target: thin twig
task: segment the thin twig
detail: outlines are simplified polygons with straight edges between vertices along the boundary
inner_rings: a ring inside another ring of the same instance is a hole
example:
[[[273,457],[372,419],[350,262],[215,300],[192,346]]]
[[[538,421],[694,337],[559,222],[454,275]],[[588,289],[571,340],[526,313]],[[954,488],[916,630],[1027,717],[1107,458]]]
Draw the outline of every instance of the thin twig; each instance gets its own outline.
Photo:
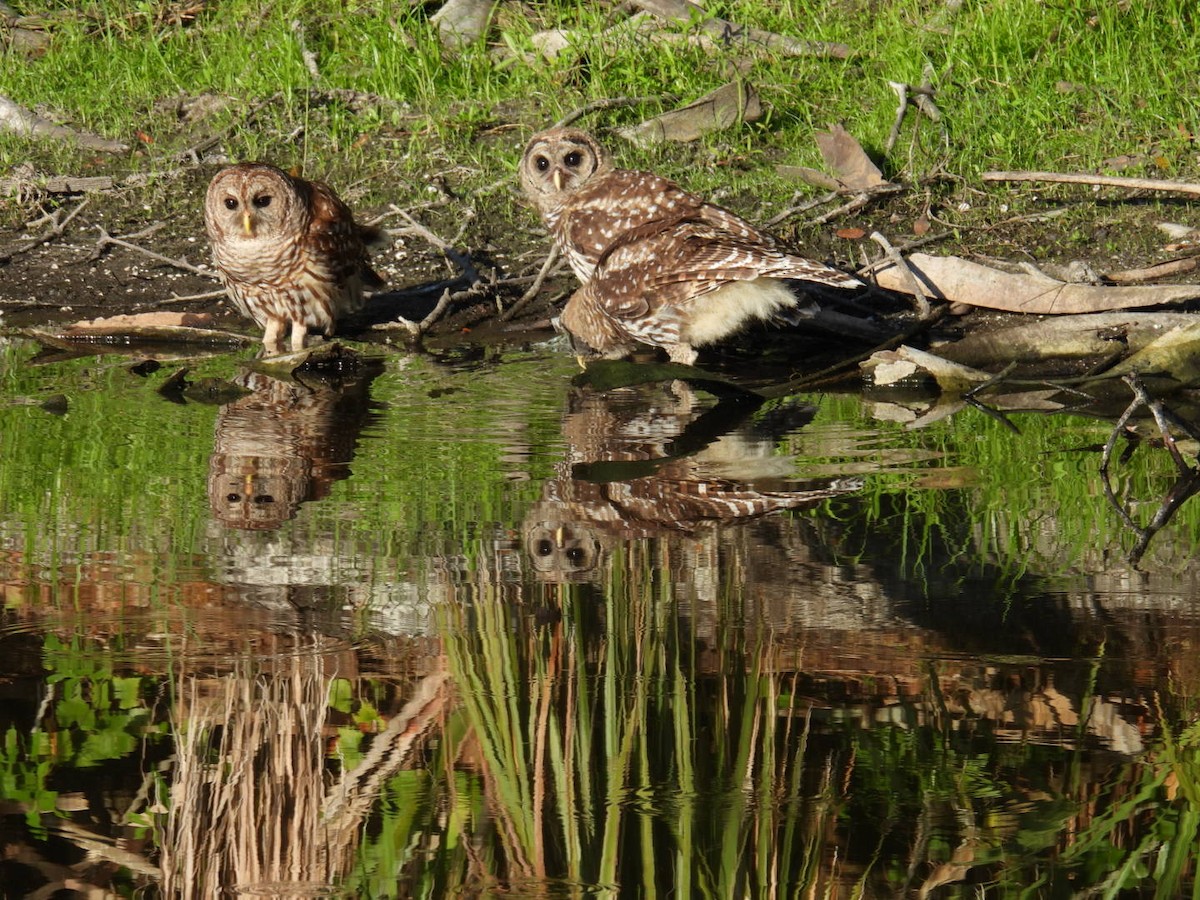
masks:
[[[546,278],[559,258],[559,249],[557,245],[552,245],[549,253],[529,289],[507,310],[500,315],[499,322],[503,323],[509,321],[529,303],[540,292]]]
[[[816,225],[825,224],[845,214],[855,211],[868,205],[871,199],[871,193],[864,192],[857,195],[848,202],[813,219],[811,223]]]
[[[839,191],[832,191],[819,197],[785,209],[764,223],[764,228],[771,228],[793,216],[807,211],[813,208],[834,201],[839,195]]]
[[[991,182],[1036,181],[1117,187],[1135,190],[1168,191],[1200,196],[1200,184],[1167,180],[1098,175],[1082,173],[1059,173],[1040,171],[990,171],[982,174],[982,180]]]

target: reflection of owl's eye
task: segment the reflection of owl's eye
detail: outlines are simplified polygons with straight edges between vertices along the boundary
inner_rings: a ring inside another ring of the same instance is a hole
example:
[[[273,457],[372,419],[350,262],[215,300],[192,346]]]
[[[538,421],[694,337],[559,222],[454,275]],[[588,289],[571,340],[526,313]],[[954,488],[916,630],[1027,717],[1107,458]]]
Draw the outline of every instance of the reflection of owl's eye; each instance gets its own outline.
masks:
[[[554,550],[553,544],[550,540],[543,538],[537,542],[535,549],[537,554],[543,558],[552,554]]]
[[[255,196],[252,200],[253,206],[260,209],[268,207],[272,200],[271,195],[267,194]]]
[[[582,154],[578,151],[573,151],[564,156],[564,163],[570,168],[574,168],[580,165],[582,161]]]
[[[234,210],[238,208],[239,203],[237,199],[232,197],[227,197],[224,201],[224,206],[229,210]]]
[[[581,565],[585,559],[585,553],[580,547],[572,547],[566,551],[566,557],[569,562],[574,565]]]
[[[273,496],[268,494],[260,494],[253,497],[253,502],[257,504],[268,504],[274,502]]]
[[[233,492],[228,494],[226,498],[227,502],[232,503],[238,503],[241,499],[241,495],[235,492]]]
[[[535,158],[535,165],[538,170],[544,172],[549,168],[550,162],[545,156],[539,156]]]

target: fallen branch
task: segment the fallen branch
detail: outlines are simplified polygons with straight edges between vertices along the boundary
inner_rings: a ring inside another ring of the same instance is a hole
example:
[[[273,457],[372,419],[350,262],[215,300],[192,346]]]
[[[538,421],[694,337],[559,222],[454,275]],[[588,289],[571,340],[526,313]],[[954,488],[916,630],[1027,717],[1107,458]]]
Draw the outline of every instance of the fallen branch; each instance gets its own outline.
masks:
[[[118,237],[113,236],[100,226],[95,226],[100,233],[100,237],[92,254],[88,259],[93,260],[100,258],[108,246],[117,246],[137,252],[165,264],[217,281],[219,277],[215,272],[200,268],[182,259],[174,259],[158,254]]]
[[[1200,196],[1200,184],[1168,180],[1099,175],[1080,173],[1059,173],[1039,171],[989,171],[982,174],[982,180],[992,182],[1035,181],[1117,187],[1133,190],[1166,191],[1182,193],[1194,196]]]
[[[120,142],[109,140],[96,135],[58,125],[18,105],[6,97],[0,95],[0,127],[21,135],[75,143],[87,149],[103,152],[118,153],[128,151],[128,146]]]
[[[42,245],[62,236],[68,223],[73,219],[87,206],[89,201],[86,197],[69,213],[65,217],[59,218],[61,211],[57,211],[49,217],[52,227],[47,233],[8,252],[0,255],[0,266],[7,264],[16,256]]]
[[[559,258],[559,251],[557,245],[552,245],[551,249],[530,287],[511,307],[500,315],[498,321],[502,323],[508,322],[514,317],[535,297],[540,293],[544,281]]]
[[[1178,259],[1167,261],[1143,268],[1124,270],[1105,274],[1104,279],[1118,284],[1136,284],[1188,273],[1200,267],[1200,256],[1191,256]]]

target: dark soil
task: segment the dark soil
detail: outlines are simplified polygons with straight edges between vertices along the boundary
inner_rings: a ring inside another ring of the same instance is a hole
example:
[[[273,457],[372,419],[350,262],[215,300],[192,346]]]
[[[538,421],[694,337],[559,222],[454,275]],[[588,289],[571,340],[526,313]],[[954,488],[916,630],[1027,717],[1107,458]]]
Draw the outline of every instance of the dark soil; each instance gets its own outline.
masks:
[[[76,195],[36,193],[7,202],[9,226],[0,229],[0,325],[11,329],[40,328],[119,314],[169,310],[210,313],[214,328],[254,335],[257,329],[220,298],[185,299],[219,289],[216,280],[125,247],[100,244],[102,230],[160,256],[211,270],[200,212],[204,188],[216,166],[185,167],[169,183]],[[1069,265],[1083,263],[1098,273],[1152,264],[1169,256],[1156,222],[1188,220],[1192,212],[1186,205],[1159,199],[1095,201],[1081,188],[1011,188],[1006,209],[995,199],[1006,191],[998,188],[988,197],[954,184],[888,196],[850,217],[819,226],[785,223],[774,231],[812,256],[852,269],[880,251],[866,236],[878,229],[897,246],[925,240],[922,251],[1032,262],[1057,277],[1070,277]],[[501,322],[497,310],[511,306],[523,293],[544,260],[548,244],[531,211],[522,209],[514,187],[495,191],[481,203],[443,185],[441,198],[412,214],[443,238],[454,242],[467,258],[454,260],[424,239],[404,234],[401,219],[386,216],[389,210],[356,204],[360,220],[385,215],[383,226],[402,234],[391,246],[373,254],[376,267],[388,282],[388,291],[372,300],[362,318],[341,324],[348,337],[408,343],[406,330],[386,327],[400,316],[419,321],[431,310],[444,290],[465,291],[476,276],[486,283],[455,303],[429,332],[431,341],[480,341],[548,332],[549,320],[575,283],[565,270],[548,280],[537,297],[511,322]],[[849,311],[856,316],[902,312],[906,304],[880,303],[873,298]],[[978,312],[951,321],[957,332],[1010,318]],[[56,234],[50,215],[61,221],[86,199],[86,205]],[[1032,214],[1053,211],[1052,217],[1037,220]],[[737,197],[722,201],[738,210]]]

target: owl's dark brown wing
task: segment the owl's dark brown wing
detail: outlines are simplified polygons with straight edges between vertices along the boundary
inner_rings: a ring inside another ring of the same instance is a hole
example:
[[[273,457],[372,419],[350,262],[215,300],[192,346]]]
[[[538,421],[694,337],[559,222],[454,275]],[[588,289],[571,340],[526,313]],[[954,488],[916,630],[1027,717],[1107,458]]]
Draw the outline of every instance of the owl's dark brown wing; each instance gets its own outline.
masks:
[[[351,210],[328,186],[321,182],[310,182],[312,218],[308,234],[311,248],[332,263],[335,277],[340,281],[359,275],[367,287],[382,287],[383,279],[372,269],[363,236],[371,233],[355,222]]]

